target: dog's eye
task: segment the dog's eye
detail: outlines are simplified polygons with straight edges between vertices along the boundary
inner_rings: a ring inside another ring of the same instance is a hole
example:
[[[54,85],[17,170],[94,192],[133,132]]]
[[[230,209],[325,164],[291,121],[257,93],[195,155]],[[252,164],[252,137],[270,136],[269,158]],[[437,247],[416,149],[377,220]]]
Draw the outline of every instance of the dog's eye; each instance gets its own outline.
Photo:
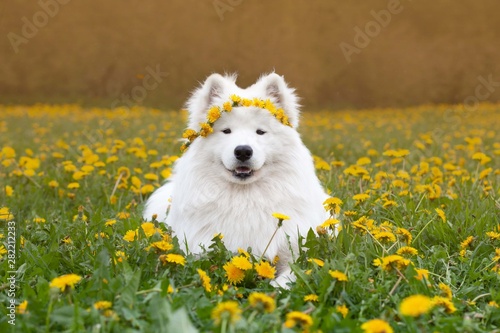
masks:
[[[255,132],[259,135],[264,135],[266,132],[262,130],[259,129]]]
[[[221,131],[225,134],[230,134],[231,133],[231,129],[227,128]]]

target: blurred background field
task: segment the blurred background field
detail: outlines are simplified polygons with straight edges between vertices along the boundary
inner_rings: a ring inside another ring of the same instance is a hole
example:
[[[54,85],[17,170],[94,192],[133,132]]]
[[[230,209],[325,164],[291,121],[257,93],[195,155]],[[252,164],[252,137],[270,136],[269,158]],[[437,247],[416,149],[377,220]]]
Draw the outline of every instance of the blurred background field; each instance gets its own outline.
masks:
[[[308,108],[358,108],[392,106],[396,107],[429,103],[459,103],[475,93],[479,76],[500,83],[500,21],[498,17],[500,2],[493,0],[474,1],[430,0],[402,0],[388,23],[377,30],[374,14],[390,8],[395,1],[361,1],[319,0],[315,1],[205,0],[134,1],[130,0],[87,1],[49,0],[40,1],[8,0],[0,4],[0,103],[69,102],[107,106],[127,103],[121,96],[143,85],[149,69],[159,68],[165,75],[155,88],[135,99],[138,104],[163,108],[180,108],[193,87],[213,72],[239,72],[239,84],[245,86],[254,82],[260,74],[274,70],[285,77],[303,98],[302,103]],[[371,21],[372,36],[347,59],[339,45],[345,43],[355,47],[356,27],[364,31]],[[500,93],[496,84],[482,100],[499,101]],[[26,21],[36,27],[31,32]]]

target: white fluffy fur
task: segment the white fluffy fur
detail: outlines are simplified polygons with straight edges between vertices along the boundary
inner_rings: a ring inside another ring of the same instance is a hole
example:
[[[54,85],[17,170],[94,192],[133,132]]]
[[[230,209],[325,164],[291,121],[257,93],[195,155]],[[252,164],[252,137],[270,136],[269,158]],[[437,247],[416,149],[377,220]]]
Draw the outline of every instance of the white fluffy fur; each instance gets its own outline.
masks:
[[[325,220],[325,212],[322,203],[327,197],[316,175],[311,155],[302,142],[296,129],[299,121],[299,104],[293,89],[289,88],[281,76],[274,73],[262,77],[253,85],[245,89],[240,88],[235,84],[236,77],[213,74],[193,94],[186,105],[190,113],[189,127],[198,130],[200,122],[204,122],[208,108],[212,105],[222,105],[232,93],[245,98],[271,99],[278,107],[283,108],[294,128],[283,125],[266,110],[245,107],[235,108],[229,113],[224,113],[214,126],[214,133],[205,138],[197,138],[174,166],[173,176],[148,199],[143,216],[148,220],[156,213],[159,221],[166,222],[190,252],[199,253],[202,245],[208,248],[215,234],[222,233],[226,247],[233,251],[250,247],[255,255],[262,253],[276,228],[277,220],[271,213],[276,212],[288,215],[291,219],[284,222],[268,249],[265,256],[271,259],[279,255],[278,276],[274,283],[286,287],[286,282],[294,279],[288,264],[293,261],[290,244],[296,255],[298,247],[298,234],[306,235],[310,228],[314,229]],[[253,150],[253,157],[248,161],[255,174],[244,181],[237,178],[230,172],[240,163],[234,156],[234,148],[240,145],[250,145]],[[255,134],[257,129],[266,131],[264,135]],[[231,134],[221,133],[226,128],[231,128]]]

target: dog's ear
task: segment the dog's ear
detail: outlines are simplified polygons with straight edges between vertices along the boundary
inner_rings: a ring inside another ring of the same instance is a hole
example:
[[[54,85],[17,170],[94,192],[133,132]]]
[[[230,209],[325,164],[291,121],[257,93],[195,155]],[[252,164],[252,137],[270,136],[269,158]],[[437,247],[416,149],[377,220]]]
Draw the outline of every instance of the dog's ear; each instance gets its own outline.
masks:
[[[264,87],[265,96],[275,103],[276,107],[282,108],[288,116],[290,122],[294,128],[298,127],[299,123],[300,109],[299,111],[300,106],[298,102],[298,98],[295,93],[295,89],[288,87],[288,86],[283,77],[275,73],[272,73],[268,75],[260,78],[259,81]]]
[[[219,74],[211,74],[202,85],[193,92],[186,104],[186,106],[189,112],[189,128],[195,129],[199,128],[199,123],[206,122],[206,115],[209,107],[215,104],[220,104],[226,96],[230,86],[235,84],[236,79],[235,75],[229,76],[223,76]]]

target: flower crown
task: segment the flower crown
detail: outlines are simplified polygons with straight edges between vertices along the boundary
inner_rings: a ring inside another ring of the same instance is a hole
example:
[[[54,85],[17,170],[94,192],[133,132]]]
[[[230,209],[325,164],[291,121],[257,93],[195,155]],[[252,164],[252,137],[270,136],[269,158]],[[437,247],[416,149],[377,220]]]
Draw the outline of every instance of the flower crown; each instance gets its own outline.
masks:
[[[206,137],[213,132],[213,125],[221,116],[223,111],[227,113],[231,112],[233,107],[256,107],[267,110],[279,121],[284,125],[292,127],[287,116],[282,108],[278,108],[268,99],[265,100],[257,98],[251,99],[242,98],[236,95],[231,95],[230,100],[222,104],[222,107],[218,106],[211,106],[208,111],[206,117],[207,121],[203,123],[200,123],[200,129],[198,132],[189,128],[184,131],[182,137],[187,140],[181,147],[181,152],[184,152],[195,139],[200,136],[202,137]]]

